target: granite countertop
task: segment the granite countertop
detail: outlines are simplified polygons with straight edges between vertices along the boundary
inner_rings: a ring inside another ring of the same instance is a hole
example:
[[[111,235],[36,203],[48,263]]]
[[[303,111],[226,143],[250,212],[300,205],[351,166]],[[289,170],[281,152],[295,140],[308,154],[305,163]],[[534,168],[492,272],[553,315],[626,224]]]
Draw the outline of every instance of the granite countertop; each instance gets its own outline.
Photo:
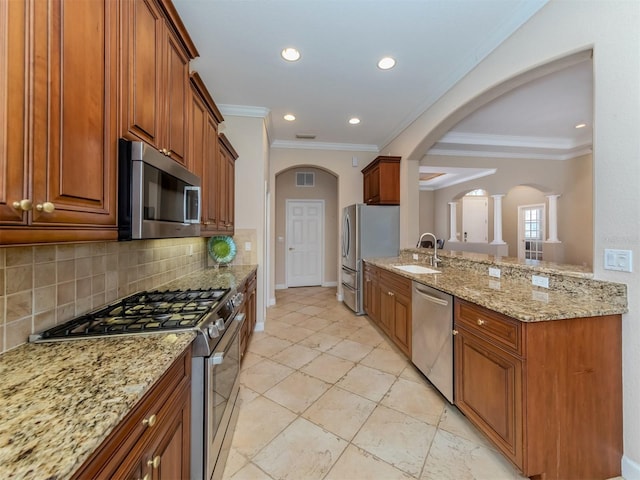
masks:
[[[4,479],[60,479],[70,477],[102,442],[191,343],[195,337],[195,332],[174,334],[158,334],[33,344],[24,344],[0,356],[0,477]]]
[[[510,277],[494,278],[489,276],[486,265],[480,270],[476,264],[470,268],[464,268],[452,263],[447,264],[448,258],[443,257],[443,265],[436,268],[442,273],[428,274],[413,274],[394,268],[394,265],[414,264],[428,266],[418,261],[407,260],[406,256],[387,258],[367,258],[365,262],[487,308],[525,322],[532,322],[627,313],[626,285],[611,282],[597,281],[581,275],[564,275],[562,269],[553,270],[546,264],[543,272],[537,269],[530,270],[528,276],[521,272]],[[530,277],[532,273],[537,274],[548,273],[550,277],[550,289],[533,286]]]
[[[0,479],[61,479],[70,477],[99,446],[192,342],[196,336],[195,332],[180,332],[31,344],[27,343],[0,355]],[[207,268],[160,286],[158,290],[169,290],[193,288],[236,288],[258,268],[254,264],[214,268]]]

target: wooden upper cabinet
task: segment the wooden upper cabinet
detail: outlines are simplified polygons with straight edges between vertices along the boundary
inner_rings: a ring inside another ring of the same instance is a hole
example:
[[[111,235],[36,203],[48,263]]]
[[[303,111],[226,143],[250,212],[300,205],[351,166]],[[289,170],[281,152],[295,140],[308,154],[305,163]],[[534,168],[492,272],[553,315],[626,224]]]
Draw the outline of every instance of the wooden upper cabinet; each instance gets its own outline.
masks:
[[[199,55],[171,2],[158,0],[133,0],[123,3],[123,56],[121,64],[123,84],[122,113],[122,135],[127,138],[143,140],[180,163],[187,165],[188,136],[187,123],[189,108],[189,61]]]
[[[27,97],[28,93],[27,70],[29,55],[27,48],[27,3],[22,1],[0,0],[0,51],[5,58],[0,63],[0,177],[4,181],[0,181],[0,221],[4,224],[27,225],[27,212],[19,208],[14,208],[13,203],[25,200],[30,201],[27,180],[28,165],[26,159],[25,142],[28,136]]]
[[[379,156],[362,170],[363,176],[363,199],[364,203],[372,205],[399,205],[400,201],[400,163],[401,157],[397,156]]]
[[[224,134],[220,134],[219,139],[219,180],[218,184],[219,188],[218,203],[218,230],[222,232],[228,232],[232,234],[234,230],[235,188],[235,162],[238,157],[237,153],[227,138]]]
[[[116,239],[117,87],[118,3],[107,0],[91,0],[71,2],[44,0],[31,3],[1,0],[0,7],[1,41],[7,46],[8,62],[2,62],[0,97],[6,96],[1,116],[8,127],[2,151],[1,168],[8,181],[2,189],[2,205],[0,221],[5,225],[0,231],[0,244]]]
[[[201,234],[206,237],[218,232],[218,201],[220,176],[219,167],[218,125],[224,120],[198,73],[194,72],[190,76],[191,96],[189,131],[189,159],[188,168],[201,178],[202,210]]]

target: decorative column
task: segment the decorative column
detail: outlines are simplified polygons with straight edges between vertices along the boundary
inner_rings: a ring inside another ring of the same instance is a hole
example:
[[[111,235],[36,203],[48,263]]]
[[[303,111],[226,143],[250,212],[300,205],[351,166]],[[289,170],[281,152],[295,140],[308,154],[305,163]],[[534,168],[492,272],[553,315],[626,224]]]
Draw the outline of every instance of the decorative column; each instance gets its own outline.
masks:
[[[493,199],[494,211],[494,215],[493,222],[494,228],[493,241],[489,243],[492,245],[506,245],[502,237],[502,198],[506,195],[502,194],[497,194],[495,195],[490,195]]]
[[[549,220],[548,231],[548,237],[545,243],[561,243],[557,235],[557,199],[561,196],[557,194],[552,195],[547,195],[548,205],[549,210],[548,215]]]
[[[449,242],[458,242],[457,233],[457,214],[456,212],[457,202],[449,202],[450,210],[450,235]]]

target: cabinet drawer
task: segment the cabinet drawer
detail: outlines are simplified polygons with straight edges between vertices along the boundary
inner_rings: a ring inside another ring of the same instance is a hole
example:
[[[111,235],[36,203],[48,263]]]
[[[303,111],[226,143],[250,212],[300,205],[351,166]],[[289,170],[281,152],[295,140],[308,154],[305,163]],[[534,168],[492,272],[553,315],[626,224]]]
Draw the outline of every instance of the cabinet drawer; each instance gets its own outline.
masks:
[[[523,355],[522,338],[522,326],[520,322],[498,313],[491,311],[480,306],[456,299],[455,304],[455,322],[463,326],[472,332],[519,355]]]
[[[380,270],[379,279],[383,293],[387,293],[388,290],[400,295],[411,298],[411,293],[412,285],[411,280],[396,274],[382,270]]]

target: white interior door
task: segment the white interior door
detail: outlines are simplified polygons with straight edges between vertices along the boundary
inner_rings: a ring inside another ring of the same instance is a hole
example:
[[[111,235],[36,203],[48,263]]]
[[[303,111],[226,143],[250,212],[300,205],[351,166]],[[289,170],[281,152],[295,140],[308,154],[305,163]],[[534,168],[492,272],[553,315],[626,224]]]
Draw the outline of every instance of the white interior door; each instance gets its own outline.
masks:
[[[287,200],[287,283],[287,287],[322,285],[322,271],[324,247],[323,243],[324,233],[324,200]]]
[[[488,243],[488,204],[487,197],[481,196],[465,196],[462,200],[462,217],[463,241],[475,243]]]

